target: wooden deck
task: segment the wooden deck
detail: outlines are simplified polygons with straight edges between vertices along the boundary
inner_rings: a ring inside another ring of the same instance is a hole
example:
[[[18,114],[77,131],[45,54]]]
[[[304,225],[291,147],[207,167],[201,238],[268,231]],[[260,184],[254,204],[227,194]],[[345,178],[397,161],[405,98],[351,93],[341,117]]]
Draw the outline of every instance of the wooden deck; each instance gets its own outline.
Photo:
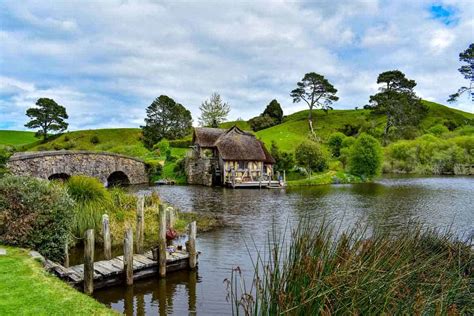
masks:
[[[123,255],[113,259],[100,261],[94,263],[94,289],[97,289],[122,283],[125,279],[124,272]],[[68,268],[48,260],[46,260],[45,265],[46,269],[52,272],[60,278],[70,283],[77,288],[82,288],[84,275],[84,264],[72,266]],[[158,275],[159,266],[157,261],[153,260],[152,252],[149,251],[144,254],[133,254],[133,279],[136,280],[151,276]],[[167,258],[166,271],[170,272],[187,269],[189,268],[189,252],[184,251],[177,251],[171,254],[167,253]]]
[[[270,180],[272,181],[251,181],[237,182],[233,183],[231,182],[227,182],[227,185],[233,188],[269,188],[273,189],[274,188],[284,188],[286,183],[275,180]]]

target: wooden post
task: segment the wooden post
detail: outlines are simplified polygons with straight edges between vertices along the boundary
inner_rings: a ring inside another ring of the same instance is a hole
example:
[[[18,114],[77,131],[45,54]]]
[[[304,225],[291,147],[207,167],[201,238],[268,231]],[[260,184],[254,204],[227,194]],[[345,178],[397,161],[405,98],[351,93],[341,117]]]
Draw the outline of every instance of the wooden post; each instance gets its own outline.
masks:
[[[106,260],[110,260],[112,258],[111,249],[110,227],[109,222],[109,218],[107,214],[103,214],[102,219],[102,230],[104,246],[104,256]]]
[[[161,277],[165,277],[166,275],[166,212],[163,205],[161,203],[159,206],[159,232],[158,239],[159,249],[158,254],[159,272],[159,276]]]
[[[197,228],[196,221],[194,221],[189,224],[188,248],[189,256],[189,263],[190,269],[195,269],[197,264],[196,240],[196,236]]]
[[[127,229],[125,234],[124,243],[124,254],[123,258],[124,266],[124,270],[126,282],[127,285],[132,285],[133,283],[133,231],[131,227]]]
[[[64,245],[64,267],[68,268],[69,266],[69,256],[68,245],[69,239],[67,238]]]
[[[142,195],[138,197],[137,206],[137,225],[136,232],[137,236],[136,237],[136,251],[139,255],[144,253],[144,231],[145,227],[144,216],[144,196]]]
[[[94,229],[89,229],[85,232],[84,251],[84,292],[87,294],[92,294],[94,289],[93,285],[94,271]]]
[[[286,182],[286,173],[284,169],[283,171],[283,179],[284,185]]]
[[[168,207],[166,210],[167,216],[167,227],[170,228],[174,228],[176,222],[175,211],[172,207]]]

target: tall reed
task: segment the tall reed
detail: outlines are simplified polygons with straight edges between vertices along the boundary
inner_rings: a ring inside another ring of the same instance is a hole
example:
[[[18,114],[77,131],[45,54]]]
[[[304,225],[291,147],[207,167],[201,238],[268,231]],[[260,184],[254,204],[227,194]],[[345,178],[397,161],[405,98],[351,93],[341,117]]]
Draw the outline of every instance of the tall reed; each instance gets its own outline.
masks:
[[[303,315],[321,315],[344,314],[369,315],[382,314],[468,314],[474,311],[470,282],[473,276],[473,259],[472,240],[462,241],[454,237],[452,233],[425,229],[420,226],[399,232],[394,236],[382,231],[374,231],[369,239],[365,230],[355,228],[341,234],[336,233],[333,226],[327,223],[313,224],[303,222],[290,232],[287,240],[273,229],[268,237],[266,249],[263,253],[259,251],[253,262],[254,273],[251,285],[246,284],[241,269],[237,268],[232,271],[231,278],[227,280],[228,296],[233,305],[233,314],[258,315],[276,315],[280,314]]]

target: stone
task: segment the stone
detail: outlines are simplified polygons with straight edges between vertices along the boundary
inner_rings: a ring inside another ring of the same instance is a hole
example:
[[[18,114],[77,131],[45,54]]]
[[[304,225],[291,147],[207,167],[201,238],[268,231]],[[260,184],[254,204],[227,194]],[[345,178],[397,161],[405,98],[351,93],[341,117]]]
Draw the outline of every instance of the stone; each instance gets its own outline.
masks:
[[[0,255],[6,255],[7,253],[6,249],[2,248],[0,248]]]
[[[131,184],[141,184],[149,182],[145,162],[136,158],[113,153],[107,153],[83,151],[64,151],[54,151],[32,152],[15,153],[9,160],[7,166],[12,174],[23,176],[30,176],[47,179],[54,175],[63,174],[67,176],[78,175],[80,174],[98,178],[104,185],[108,185],[108,179],[111,174],[118,171],[123,172],[127,177]]]

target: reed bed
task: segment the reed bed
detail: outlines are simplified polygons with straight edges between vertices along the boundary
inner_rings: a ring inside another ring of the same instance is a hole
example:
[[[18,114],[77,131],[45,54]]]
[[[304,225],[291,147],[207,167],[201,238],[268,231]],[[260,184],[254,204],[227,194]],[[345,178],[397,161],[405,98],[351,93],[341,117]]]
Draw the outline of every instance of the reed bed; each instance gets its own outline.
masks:
[[[277,315],[281,314],[300,315],[373,315],[386,314],[443,315],[472,314],[474,310],[473,295],[473,259],[472,240],[463,241],[455,237],[452,233],[426,229],[419,226],[392,234],[382,231],[372,232],[370,239],[366,230],[355,228],[341,234],[337,233],[333,225],[327,223],[313,224],[304,221],[287,234],[279,234],[274,229],[269,233],[266,249],[257,253],[253,261],[254,276],[250,285],[239,267],[233,269],[230,279],[225,280],[234,315]]]

